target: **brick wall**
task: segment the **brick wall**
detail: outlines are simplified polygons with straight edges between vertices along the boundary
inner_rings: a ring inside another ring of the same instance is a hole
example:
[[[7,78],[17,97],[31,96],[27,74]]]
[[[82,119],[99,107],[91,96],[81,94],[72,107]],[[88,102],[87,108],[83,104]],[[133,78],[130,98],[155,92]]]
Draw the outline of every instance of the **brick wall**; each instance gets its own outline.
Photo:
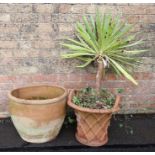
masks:
[[[133,33],[140,31],[142,32],[136,37],[145,39],[145,44],[141,46],[150,50],[146,54],[140,55],[143,62],[139,67],[135,69],[135,77],[140,84],[137,88],[123,78],[118,79],[111,74],[107,76],[103,84],[103,86],[111,89],[124,88],[125,90],[123,94],[121,113],[148,113],[155,112],[155,36],[155,4],[77,4],[0,4],[0,116],[7,115],[8,110],[7,105],[8,101],[7,96],[8,91],[14,88],[41,83],[62,85],[68,88],[80,88],[89,85],[94,85],[95,75],[94,68],[90,66],[85,69],[78,69],[74,67],[79,63],[75,60],[61,60],[60,54],[67,51],[61,47],[59,43],[63,40],[65,36],[74,36],[74,25],[77,20],[81,20],[81,17],[85,14],[94,14],[97,7],[103,12],[112,12],[114,15],[118,13],[122,16],[123,19],[127,19],[131,23],[136,24]]]

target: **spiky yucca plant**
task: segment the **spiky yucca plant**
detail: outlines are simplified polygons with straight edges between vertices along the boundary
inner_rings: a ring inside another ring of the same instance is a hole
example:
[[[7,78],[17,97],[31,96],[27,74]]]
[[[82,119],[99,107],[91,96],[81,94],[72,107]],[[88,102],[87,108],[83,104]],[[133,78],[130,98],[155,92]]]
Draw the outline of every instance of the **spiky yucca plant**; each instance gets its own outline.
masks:
[[[137,49],[133,50],[129,50],[129,48],[142,43],[143,40],[135,41],[135,35],[129,33],[133,25],[125,23],[118,17],[113,18],[111,14],[107,14],[101,15],[101,13],[97,11],[95,18],[95,20],[91,15],[90,18],[83,17],[83,24],[78,22],[76,25],[76,31],[75,36],[76,34],[77,39],[72,39],[68,38],[67,41],[69,42],[61,44],[71,50],[71,52],[66,54],[62,54],[62,58],[76,58],[84,61],[84,64],[76,67],[85,67],[94,61],[96,61],[98,66],[97,68],[96,81],[96,89],[99,93],[101,85],[101,81],[105,72],[105,68],[112,68],[115,72],[115,73],[119,75],[123,75],[132,82],[136,85],[138,84],[135,80],[131,75],[131,70],[134,66],[139,61],[137,58],[130,56],[146,51]]]

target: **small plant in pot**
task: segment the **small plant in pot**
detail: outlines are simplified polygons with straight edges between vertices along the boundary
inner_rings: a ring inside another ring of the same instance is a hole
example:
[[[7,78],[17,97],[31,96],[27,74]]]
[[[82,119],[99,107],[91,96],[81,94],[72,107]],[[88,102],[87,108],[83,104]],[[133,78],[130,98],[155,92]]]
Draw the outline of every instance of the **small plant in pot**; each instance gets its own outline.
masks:
[[[84,15],[83,20],[83,24],[78,22],[76,25],[76,32],[75,34],[77,38],[75,39],[68,38],[66,43],[61,44],[72,52],[64,54],[61,57],[66,59],[77,58],[85,63],[77,67],[83,68],[94,62],[97,64],[96,83],[96,88],[94,89],[89,87],[81,90],[72,90],[69,95],[68,101],[68,105],[74,109],[77,119],[77,126],[76,139],[83,144],[90,146],[100,146],[106,144],[108,140],[108,136],[107,132],[111,117],[113,113],[119,111],[120,96],[112,93],[102,87],[101,83],[104,78],[105,74],[109,69],[118,75],[126,77],[129,80],[136,85],[138,84],[135,80],[131,75],[133,67],[140,61],[135,57],[131,56],[145,51],[146,50],[131,49],[136,45],[143,43],[141,40],[135,42],[135,35],[129,33],[133,26],[129,24],[125,23],[118,17],[113,18],[111,14],[106,14],[102,15],[98,10],[94,18],[92,17],[87,18]]]

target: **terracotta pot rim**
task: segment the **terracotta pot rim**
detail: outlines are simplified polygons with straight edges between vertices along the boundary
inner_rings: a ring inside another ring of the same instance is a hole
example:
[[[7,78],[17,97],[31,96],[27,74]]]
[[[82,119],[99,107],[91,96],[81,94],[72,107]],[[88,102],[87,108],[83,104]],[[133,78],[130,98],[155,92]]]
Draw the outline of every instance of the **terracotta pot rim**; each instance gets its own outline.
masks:
[[[71,90],[69,94],[68,100],[67,104],[74,109],[77,110],[84,112],[95,113],[110,113],[117,112],[120,108],[119,107],[121,96],[120,95],[116,95],[116,98],[114,106],[113,105],[112,109],[94,109],[81,107],[77,105],[72,102],[72,98],[75,93],[75,90]]]
[[[32,86],[26,86],[17,88],[12,90],[8,93],[8,97],[16,102],[23,104],[33,104],[37,105],[44,104],[49,104],[54,103],[63,99],[68,95],[68,93],[67,89],[61,86],[55,85],[34,85]],[[12,92],[19,89],[34,87],[43,87],[43,86],[60,88],[60,89],[64,90],[64,93],[58,97],[52,99],[38,100],[30,100],[18,98],[12,95]]]

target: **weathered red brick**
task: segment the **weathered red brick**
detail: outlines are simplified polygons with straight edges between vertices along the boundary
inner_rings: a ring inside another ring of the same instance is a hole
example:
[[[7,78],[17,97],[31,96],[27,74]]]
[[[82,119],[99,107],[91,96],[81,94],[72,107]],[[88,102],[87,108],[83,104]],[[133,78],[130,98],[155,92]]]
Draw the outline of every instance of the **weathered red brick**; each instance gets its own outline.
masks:
[[[0,41],[0,48],[4,49],[2,48],[7,49],[12,49],[17,48],[17,42],[15,41]]]
[[[57,81],[64,81],[62,82],[68,81],[69,75],[64,73],[65,74],[57,74]]]
[[[59,13],[69,13],[71,10],[71,5],[69,4],[60,4],[59,9]]]
[[[33,7],[34,12],[41,13],[51,13],[55,10],[54,9],[53,7],[55,7],[51,4],[52,5],[46,4],[34,4]]]
[[[73,81],[75,82],[71,81],[73,82],[69,81],[71,82],[64,82],[63,86],[64,84],[64,88],[65,87],[69,89],[79,89],[83,88],[87,86],[87,83],[85,82],[81,82]]]
[[[96,78],[96,74],[82,74],[81,77],[82,78],[81,81],[94,81]]]
[[[50,41],[35,41],[32,43],[32,47],[38,49],[48,49],[56,47],[55,46],[54,42]]]
[[[146,9],[146,14],[155,14],[155,6],[147,6]],[[145,6],[144,5],[144,7],[145,7]]]
[[[131,6],[126,5],[122,6],[118,6],[118,10],[124,14],[137,14],[135,15],[140,14],[147,14],[147,8],[149,8],[149,6],[146,7],[144,4],[144,6],[142,5],[133,5]]]
[[[0,83],[4,83],[15,82],[16,78],[15,76],[0,76]]]
[[[117,79],[116,75],[115,75],[111,73],[112,74],[106,74],[105,79],[106,80],[116,80]]]
[[[80,74],[69,74],[68,76],[68,80],[71,81],[75,81],[80,82],[78,81],[83,81],[83,79],[82,79],[84,75],[83,75],[79,73]]]

